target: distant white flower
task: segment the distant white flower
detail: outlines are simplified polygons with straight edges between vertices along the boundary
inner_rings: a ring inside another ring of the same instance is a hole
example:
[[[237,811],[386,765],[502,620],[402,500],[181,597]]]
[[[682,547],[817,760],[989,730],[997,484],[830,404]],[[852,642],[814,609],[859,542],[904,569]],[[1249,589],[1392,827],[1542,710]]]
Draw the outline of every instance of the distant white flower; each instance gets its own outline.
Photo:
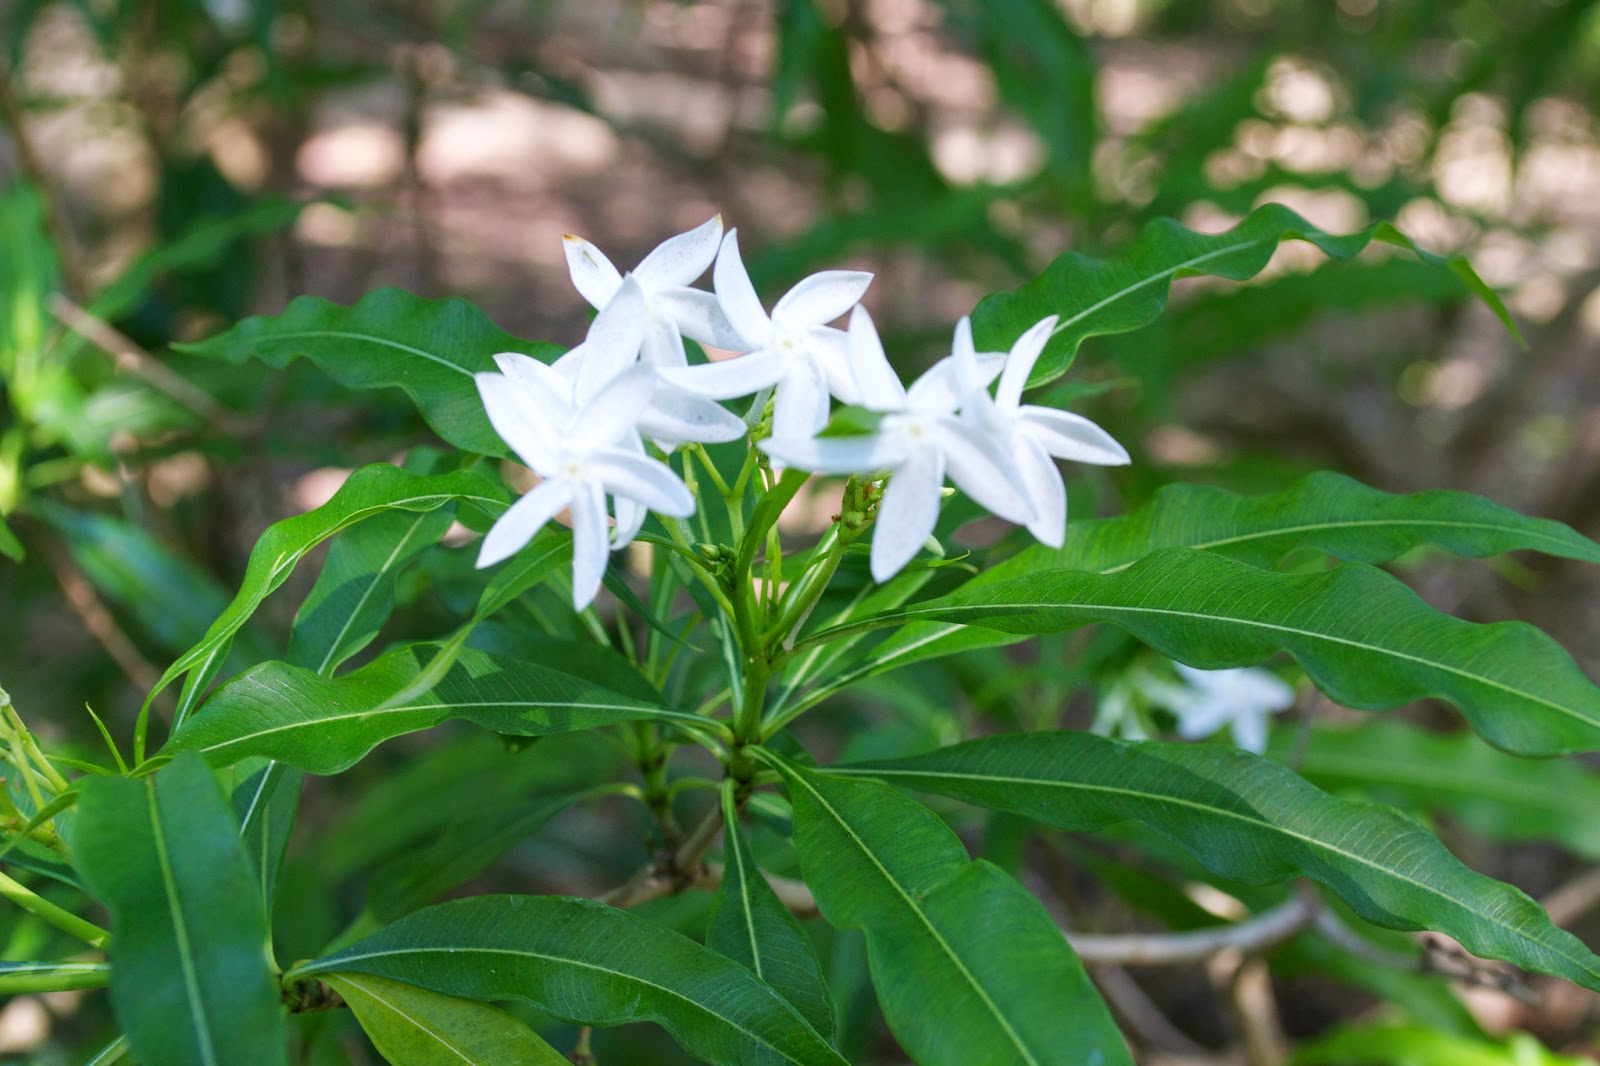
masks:
[[[688,287],[711,266],[723,234],[720,215],[690,231],[669,238],[647,255],[630,275],[642,291],[641,345],[645,361],[661,367],[683,367],[687,363],[682,335],[722,348],[736,348],[741,345],[715,294]],[[564,248],[572,282],[588,302],[598,310],[604,311],[622,288],[623,275],[595,245],[577,236],[565,235]]]
[[[994,405],[981,411],[996,416],[994,432],[1006,435],[1012,442],[1013,455],[1020,481],[1024,485],[1035,514],[1027,527],[1038,540],[1054,548],[1063,545],[1067,511],[1067,498],[1062,476],[1052,457],[1099,465],[1124,465],[1130,461],[1127,451],[1096,424],[1082,416],[1052,408],[1020,403],[1028,377],[1056,326],[1057,316],[1049,316],[1025,332],[1011,348],[997,387]]]
[[[1179,663],[1173,663],[1186,685],[1149,685],[1146,695],[1178,716],[1178,734],[1186,739],[1204,738],[1230,725],[1234,741],[1239,747],[1259,754],[1265,750],[1269,715],[1288,709],[1295,701],[1295,689],[1271,672],[1258,668],[1240,668],[1217,670],[1201,670]]]
[[[819,473],[892,473],[879,508],[871,550],[871,573],[881,583],[899,571],[927,541],[936,523],[945,475],[988,511],[1014,522],[1027,523],[1035,517],[1025,491],[1011,473],[1003,441],[985,430],[984,419],[971,417],[966,409],[993,403],[985,390],[1001,368],[999,356],[975,353],[967,318],[957,325],[952,355],[932,366],[907,389],[890,366],[873,323],[864,308],[856,307],[848,326],[849,356],[861,405],[884,415],[874,433],[850,436],[775,435],[760,445],[770,455],[788,465]]]
[[[870,272],[827,270],[802,279],[781,298],[768,316],[742,263],[735,231],[728,231],[717,258],[713,278],[718,299],[739,340],[734,344],[717,346],[746,350],[746,355],[698,366],[663,371],[667,381],[711,399],[732,399],[775,386],[773,436],[789,438],[814,435],[828,423],[830,394],[848,403],[856,401],[844,332],[826,325],[855,307],[873,278]]]
[[[614,496],[621,544],[632,538],[648,510],[683,518],[693,513],[696,500],[669,466],[645,454],[636,426],[648,406],[656,384],[653,367],[631,366],[608,380],[582,403],[564,390],[566,380],[551,367],[511,353],[496,357],[504,373],[480,373],[474,376],[491,424],[521,460],[544,479],[496,520],[482,543],[477,565],[483,568],[505,559],[523,547],[540,528],[564,508],[570,508],[573,543],[573,603],[579,611],[591,603],[601,584],[613,538],[606,521],[606,496]]]

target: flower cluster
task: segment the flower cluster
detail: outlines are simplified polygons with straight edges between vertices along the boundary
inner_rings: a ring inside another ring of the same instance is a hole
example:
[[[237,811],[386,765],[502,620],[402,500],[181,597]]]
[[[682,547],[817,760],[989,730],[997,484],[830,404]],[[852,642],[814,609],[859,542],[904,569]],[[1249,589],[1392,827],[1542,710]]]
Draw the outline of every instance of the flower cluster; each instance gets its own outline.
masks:
[[[625,275],[597,247],[575,236],[564,239],[574,286],[598,311],[584,342],[550,365],[514,352],[494,356],[500,371],[475,377],[494,429],[542,481],[500,518],[484,539],[477,565],[488,566],[513,554],[561,510],[571,512],[574,606],[584,608],[598,591],[609,551],[633,540],[650,510],[674,519],[692,515],[697,502],[677,473],[659,457],[684,444],[729,442],[750,433],[750,425],[717,402],[754,395],[756,416],[772,401],[771,435],[757,442],[773,464],[824,474],[887,475],[870,554],[873,577],[884,582],[911,560],[932,535],[946,478],[995,515],[1023,525],[1044,543],[1059,547],[1065,534],[1066,496],[1055,458],[1099,464],[1127,463],[1127,452],[1099,427],[1077,415],[1020,402],[1027,379],[1057,323],[1053,315],[1028,330],[1007,353],[977,352],[966,317],[957,326],[950,354],[906,387],[891,368],[871,318],[859,303],[873,276],[859,271],[826,270],[803,279],[766,312],[742,262],[735,230],[723,234],[720,216],[659,246]],[[833,399],[877,413],[873,431],[849,436],[825,435]],[[743,355],[692,366],[686,356],[684,338]],[[691,287],[711,267],[713,292]],[[848,331],[829,325],[849,313]]]

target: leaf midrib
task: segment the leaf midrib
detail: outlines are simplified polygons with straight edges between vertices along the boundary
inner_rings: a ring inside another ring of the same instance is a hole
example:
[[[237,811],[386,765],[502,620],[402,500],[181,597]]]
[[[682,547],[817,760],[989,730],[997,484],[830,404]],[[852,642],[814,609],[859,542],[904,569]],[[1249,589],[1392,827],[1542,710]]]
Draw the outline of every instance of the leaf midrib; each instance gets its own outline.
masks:
[[[484,1066],[472,1059],[459,1048],[427,1025],[420,1019],[415,1017],[382,996],[369,985],[362,985],[356,974],[346,974],[341,978],[360,988],[363,994],[381,1004],[393,1013],[408,1022],[470,1066]]]
[[[351,627],[384,577],[388,574],[417,531],[433,511],[416,512],[411,525],[397,541],[387,557],[377,570],[370,574],[370,578],[354,606],[346,615],[337,633],[327,645],[323,659],[315,671],[322,676],[330,676],[330,665]]]
[[[432,353],[403,343],[368,334],[351,331],[325,330],[301,330],[299,331],[275,332],[266,340],[273,342],[314,338],[332,338],[362,341],[409,352],[427,359],[469,378],[473,377],[473,372]]]
[[[174,933],[190,1015],[198,1044],[197,1049],[205,1066],[215,1066],[216,1058],[207,1016],[192,955],[192,947],[161,822],[160,812],[153,781],[147,778],[144,782],[147,800],[147,808],[157,862],[162,878],[170,916],[174,927]]]

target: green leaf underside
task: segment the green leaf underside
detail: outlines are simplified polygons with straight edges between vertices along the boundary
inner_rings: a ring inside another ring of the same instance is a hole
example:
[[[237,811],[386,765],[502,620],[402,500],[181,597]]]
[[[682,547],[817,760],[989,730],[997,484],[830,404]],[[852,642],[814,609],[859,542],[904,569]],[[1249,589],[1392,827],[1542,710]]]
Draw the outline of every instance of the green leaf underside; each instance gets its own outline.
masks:
[[[1029,379],[1032,386],[1041,385],[1065,373],[1082,342],[1090,336],[1131,332],[1154,321],[1166,306],[1172,282],[1177,278],[1206,275],[1242,281],[1255,276],[1266,266],[1281,243],[1289,239],[1309,242],[1334,259],[1350,259],[1375,241],[1400,247],[1455,274],[1468,290],[1481,298],[1515,336],[1516,328],[1502,302],[1461,256],[1441,257],[1422,250],[1390,224],[1381,222],[1349,235],[1329,235],[1284,206],[1270,203],[1257,209],[1235,227],[1220,234],[1199,234],[1168,218],[1149,223],[1120,257],[1101,261],[1071,251],[1057,259],[1041,275],[1012,292],[992,294],[980,302],[972,314],[975,338],[981,350],[1006,350],[1028,328],[1051,313],[1061,317],[1055,333]]]
[[[641,1021],[658,1022],[690,1053],[719,1066],[762,1066],[785,1063],[808,1066],[844,1066],[845,1062],[783,997],[744,968],[677,933],[591,900],[561,897],[483,896],[437,905],[410,916],[340,952],[299,968],[293,976],[361,972],[419,985],[447,995],[476,1000],[524,999],[550,1015],[574,1023],[603,1027]]]
[[[1522,892],[1467,868],[1421,826],[1385,807],[1331,798],[1277,763],[1225,746],[1116,741],[1076,731],[986,737],[923,755],[829,770],[842,774],[861,775],[1021,815],[1068,831],[1094,831],[1122,821],[1136,821],[1171,839],[1219,875],[1261,884],[1303,875],[1326,885],[1366,920],[1396,929],[1433,929],[1449,934],[1475,953],[1600,989],[1600,961],[1578,939],[1552,925],[1542,910]]]
[[[1264,571],[1202,550],[1167,549],[1109,576],[1061,569],[968,588],[833,631],[925,620],[957,622],[1019,634],[1055,632],[1097,622],[1116,624],[1169,657],[1205,669],[1252,665],[1282,651],[1293,655],[1325,694],[1351,708],[1380,710],[1435,696],[1455,704],[1481,735],[1500,748],[1524,755],[1554,755],[1600,748],[1600,692],[1559,645],[1540,630],[1520,622],[1473,624],[1434,611],[1400,581],[1379,570],[1354,564],[1304,576]]]
[[[889,1025],[911,1058],[925,1066],[965,1066],[978,1062],[1013,1062],[1033,1065],[1131,1063],[1124,1041],[1064,937],[1040,903],[1007,874],[987,861],[972,862],[957,837],[936,815],[884,785],[806,771],[768,755],[784,777],[795,812],[795,847],[822,914],[835,926],[866,931],[874,986]]]
[[[355,471],[327,503],[311,511],[275,523],[265,531],[253,549],[237,596],[209,628],[204,639],[178,659],[163,675],[147,702],[183,674],[193,671],[203,686],[216,673],[234,636],[271,592],[280,587],[301,559],[318,544],[361,520],[391,511],[427,512],[454,501],[467,501],[498,514],[507,499],[505,491],[484,476],[467,470],[443,475],[415,475],[386,464],[374,464]],[[184,717],[182,706],[176,724]],[[192,699],[189,685],[184,695]]]
[[[1493,839],[1557,842],[1588,858],[1600,858],[1600,822],[1591,813],[1600,809],[1600,774],[1576,760],[1525,760],[1493,750],[1470,733],[1438,734],[1425,731],[1402,720],[1374,720],[1354,729],[1316,728],[1298,752],[1297,772],[1317,786],[1332,791],[1358,790],[1374,799],[1409,809],[1447,813],[1474,832]],[[1287,754],[1291,741],[1286,730],[1272,752]]]
[[[279,370],[302,356],[345,386],[355,389],[401,388],[417,406],[429,426],[450,444],[468,451],[504,457],[510,454],[487,420],[472,374],[496,371],[495,353],[517,351],[550,361],[562,351],[556,346],[519,339],[499,329],[476,306],[459,299],[427,300],[393,288],[376,289],[348,308],[313,296],[298,296],[279,315],[250,317],[222,333],[196,343],[173,346],[189,354],[219,358],[237,364],[253,358]]]
[[[198,757],[181,757],[151,777],[99,777],[84,781],[73,836],[76,861],[88,887],[112,911],[111,998],[117,1016],[141,1061],[172,1066],[268,1066],[285,1063],[283,1010],[267,957],[268,932],[265,908],[227,803],[212,773]]]
[[[333,679],[279,661],[260,664],[218,689],[169,741],[166,751],[197,751],[220,766],[251,756],[265,756],[316,774],[331,774],[350,767],[380,742],[452,719],[465,719],[497,732],[521,736],[538,736],[641,720],[703,724],[706,720],[618,693],[592,681],[545,666],[465,648],[438,685],[401,706],[383,709],[386,702],[422,674],[437,651],[437,645],[410,645],[389,652],[364,667]]]
[[[376,1048],[394,1066],[570,1066],[570,1061],[514,1016],[487,1004],[453,998],[409,984],[367,974],[323,974],[319,979],[335,990],[349,1005]]]
[[[706,946],[741,964],[779,991],[819,1033],[830,1037],[836,1032],[833,1004],[820,965],[799,922],[781,901],[760,871],[739,827],[736,811],[727,812],[735,816],[725,819],[725,869],[713,910]]]

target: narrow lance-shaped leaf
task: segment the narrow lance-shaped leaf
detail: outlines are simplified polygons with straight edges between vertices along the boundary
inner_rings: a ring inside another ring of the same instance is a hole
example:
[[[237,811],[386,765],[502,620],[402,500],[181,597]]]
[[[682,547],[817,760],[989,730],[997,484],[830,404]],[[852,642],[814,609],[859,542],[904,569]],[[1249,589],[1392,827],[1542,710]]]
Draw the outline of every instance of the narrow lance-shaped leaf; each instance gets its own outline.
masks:
[[[1389,223],[1378,223],[1350,235],[1329,235],[1283,205],[1266,204],[1228,231],[1217,234],[1199,234],[1170,219],[1158,219],[1147,225],[1123,255],[1103,262],[1071,251],[1057,259],[1040,275],[1013,292],[992,294],[979,303],[972,316],[979,349],[1006,350],[1027,329],[1050,314],[1060,316],[1054,336],[1035,367],[1029,383],[1039,386],[1065,373],[1083,340],[1091,336],[1129,332],[1152,322],[1165,308],[1173,279],[1206,274],[1241,281],[1259,274],[1284,240],[1305,240],[1336,260],[1354,257],[1374,241],[1400,247],[1457,275],[1466,290],[1479,295],[1515,335],[1515,325],[1497,295],[1476,274],[1462,256],[1442,257],[1426,252]]]
[[[802,927],[765,879],[740,831],[738,813],[730,790],[724,790],[725,866],[711,918],[706,946],[742,964],[785,996],[818,1032],[831,1037],[836,1030],[833,1003],[819,963]]]
[[[795,846],[821,912],[834,926],[866,931],[874,986],[890,1028],[913,1059],[924,1066],[964,1066],[981,1061],[1036,1065],[1132,1062],[1119,1031],[1054,920],[1014,878],[987,861],[972,862],[957,837],[936,815],[884,785],[809,772],[762,750],[761,755],[783,774],[795,812]]]
[[[116,1015],[141,1061],[172,1066],[267,1066],[286,1063],[283,1009],[267,958],[267,920],[263,901],[225,799],[214,776],[199,758],[187,755],[147,778],[99,777],[84,781],[73,832],[74,858],[88,887],[112,911],[111,998]]]
[[[416,986],[368,974],[323,974],[319,979],[341,995],[377,1049],[392,1066],[571,1066],[569,1061],[521,1021],[501,1009],[486,1004],[449,997]]]
[[[643,1021],[658,1022],[690,1053],[719,1066],[844,1066],[844,1061],[783,997],[744,968],[677,933],[590,900],[560,897],[483,896],[442,904],[420,911],[337,953],[296,968],[291,978],[357,972],[403,981],[455,997],[478,1000],[521,999],[564,1021],[601,1027]]]
[[[1333,799],[1275,762],[1225,746],[1114,741],[1078,731],[988,737],[919,756],[836,769],[1019,814],[1068,831],[1093,831],[1121,821],[1136,821],[1171,839],[1219,875],[1257,884],[1301,875],[1322,882],[1365,919],[1390,928],[1439,930],[1453,937],[1473,952],[1600,989],[1600,960],[1571,935],[1555,927],[1539,906],[1522,892],[1467,868],[1421,826],[1384,807]]]
[[[312,296],[297,297],[279,315],[250,317],[222,333],[199,342],[173,346],[188,354],[220,358],[237,365],[251,358],[280,369],[302,356],[344,385],[355,389],[400,388],[412,399],[429,425],[445,440],[463,450],[504,457],[510,454],[490,425],[475,386],[473,373],[497,370],[492,355],[509,351],[522,352],[549,361],[561,352],[556,346],[522,340],[500,330],[478,308],[460,299],[428,300],[389,287],[369,293],[349,308]]]
[[[588,679],[537,664],[464,648],[438,685],[400,706],[388,707],[391,697],[416,682],[438,652],[437,645],[409,645],[387,653],[368,665],[336,679],[279,662],[262,663],[217,690],[168,742],[166,752],[198,751],[215,764],[226,765],[251,756],[264,756],[316,774],[329,774],[348,768],[382,741],[460,717],[503,734],[537,736],[649,719],[699,729],[713,725],[706,719],[616,692]]]
[[[147,698],[141,718],[148,714],[150,701],[177,678],[189,673],[174,720],[174,729],[180,726],[220,667],[233,638],[265,598],[285,581],[301,558],[322,541],[368,517],[394,510],[428,512],[456,500],[466,501],[498,515],[506,499],[504,490],[482,475],[467,470],[434,476],[414,475],[385,464],[375,464],[355,471],[325,505],[276,523],[267,529],[255,546],[236,597],[211,626],[203,640],[173,663]]]
[[[256,877],[262,898],[270,908],[274,896],[277,874],[283,859],[299,804],[301,773],[281,763],[258,758],[245,760],[234,767],[230,803],[239,826],[239,835]]]
[[[1457,705],[1478,732],[1496,746],[1524,755],[1553,755],[1600,748],[1600,692],[1559,645],[1537,628],[1518,622],[1475,625],[1435,611],[1395,578],[1374,568],[1351,565],[1305,576],[1263,571],[1202,550],[1170,549],[1149,555],[1131,567],[1108,576],[1060,569],[973,587],[837,629],[834,636],[859,628],[921,620],[960,622],[1021,634],[1056,632],[1099,621],[1117,625],[1173,659],[1204,669],[1254,665],[1283,650],[1296,658],[1319,687],[1338,703],[1375,711],[1437,696]]]

